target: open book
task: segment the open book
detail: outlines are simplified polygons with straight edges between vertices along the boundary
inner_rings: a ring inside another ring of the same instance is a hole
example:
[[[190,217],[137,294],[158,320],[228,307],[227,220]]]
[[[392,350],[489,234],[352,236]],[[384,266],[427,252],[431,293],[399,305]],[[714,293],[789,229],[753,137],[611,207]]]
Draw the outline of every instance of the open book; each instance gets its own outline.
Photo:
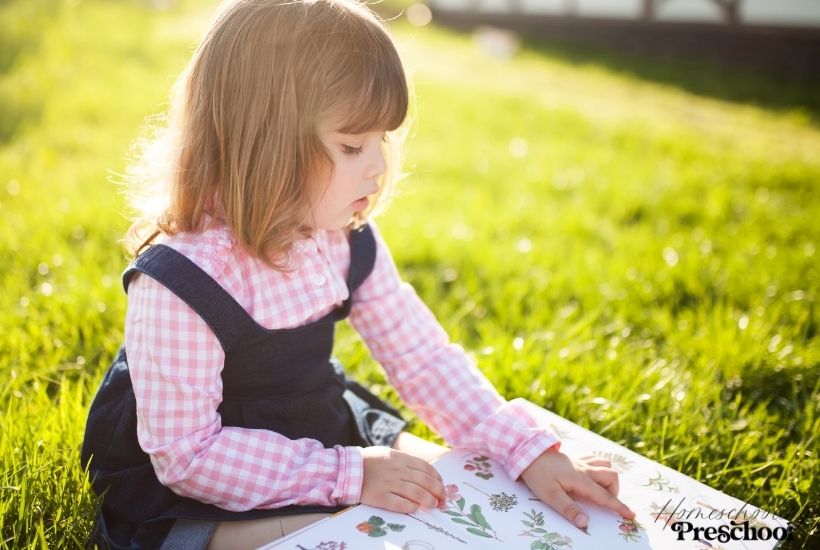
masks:
[[[432,463],[444,479],[448,497],[445,504],[437,509],[422,508],[411,514],[402,514],[366,505],[356,505],[271,543],[263,548],[289,549],[354,550],[364,549],[429,550],[486,548],[542,550],[657,549],[771,549],[791,534],[791,526],[784,520],[713,489],[687,476],[633,452],[543,409],[543,422],[552,427],[562,440],[562,451],[572,456],[597,455],[609,459],[620,475],[620,499],[637,513],[636,519],[628,522],[612,511],[583,502],[579,503],[590,518],[587,532],[581,531],[535,497],[523,482],[511,480],[499,464],[480,451],[456,447]]]

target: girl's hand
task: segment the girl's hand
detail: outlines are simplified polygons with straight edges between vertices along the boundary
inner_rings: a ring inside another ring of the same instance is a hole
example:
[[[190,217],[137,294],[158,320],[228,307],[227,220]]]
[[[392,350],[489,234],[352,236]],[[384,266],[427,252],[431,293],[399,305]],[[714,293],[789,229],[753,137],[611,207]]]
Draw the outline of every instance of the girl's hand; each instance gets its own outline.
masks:
[[[572,459],[563,453],[553,450],[547,450],[542,454],[521,474],[521,478],[532,492],[542,501],[579,528],[586,529],[589,519],[572,497],[577,497],[607,507],[618,513],[625,519],[634,519],[635,513],[616,497],[619,489],[617,472],[611,468],[610,460],[593,456]]]
[[[401,513],[413,513],[421,506],[436,508],[440,499],[445,498],[443,481],[439,473],[427,461],[404,452],[382,446],[363,447],[362,452],[364,460],[364,479],[360,499],[362,503]]]

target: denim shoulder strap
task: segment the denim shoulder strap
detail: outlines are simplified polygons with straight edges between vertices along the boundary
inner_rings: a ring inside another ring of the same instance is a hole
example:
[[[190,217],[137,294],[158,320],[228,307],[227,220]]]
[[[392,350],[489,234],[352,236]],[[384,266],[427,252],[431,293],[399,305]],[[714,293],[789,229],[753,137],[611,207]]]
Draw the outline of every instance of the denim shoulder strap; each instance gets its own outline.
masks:
[[[157,244],[152,246],[134,260],[124,272],[122,278],[124,288],[126,292],[131,279],[138,272],[148,275],[170,290],[192,308],[207,323],[218,339],[225,352],[231,351],[243,335],[258,326],[239,303],[217,282],[192,261],[182,254],[167,245]]]
[[[350,266],[348,274],[348,287],[350,295],[365,281],[372,271],[375,264],[376,254],[376,244],[374,235],[370,226],[366,224],[350,232],[349,236],[350,250]]]

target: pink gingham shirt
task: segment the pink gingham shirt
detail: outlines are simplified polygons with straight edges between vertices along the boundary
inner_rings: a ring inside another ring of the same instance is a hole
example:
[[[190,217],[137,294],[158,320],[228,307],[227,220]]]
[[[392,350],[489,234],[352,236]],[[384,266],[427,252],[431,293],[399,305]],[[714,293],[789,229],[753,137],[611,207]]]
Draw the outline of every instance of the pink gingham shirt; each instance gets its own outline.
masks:
[[[129,285],[125,340],[137,406],[139,444],[150,457],[159,480],[178,494],[234,511],[292,505],[345,505],[359,503],[363,478],[362,447],[336,445],[326,449],[319,441],[307,438],[292,440],[272,431],[222,426],[217,409],[221,401],[224,352],[206,323],[173,293],[148,276],[137,275]],[[372,221],[377,244],[376,262],[372,273],[355,292],[349,320],[381,366],[403,402],[451,445],[481,450],[501,463],[513,480],[544,451],[559,443],[556,435],[537,418],[535,405],[521,398],[506,402],[460,347],[452,342],[410,285],[401,281],[390,253]],[[163,242],[189,258],[225,288],[259,324],[269,329],[292,328],[319,319],[348,297],[346,278],[350,260],[348,241],[343,231],[318,231],[313,238],[297,241],[290,261],[296,272],[279,272],[242,252],[226,226],[214,223],[203,232],[165,238]]]

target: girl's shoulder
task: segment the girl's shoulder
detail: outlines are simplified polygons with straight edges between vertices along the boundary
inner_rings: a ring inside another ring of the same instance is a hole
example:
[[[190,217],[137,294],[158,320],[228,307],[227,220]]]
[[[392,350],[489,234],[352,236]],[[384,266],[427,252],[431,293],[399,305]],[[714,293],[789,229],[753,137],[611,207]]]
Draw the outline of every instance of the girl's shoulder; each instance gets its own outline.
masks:
[[[189,259],[220,285],[261,325],[270,329],[296,326],[322,313],[313,310],[331,307],[336,302],[344,299],[347,293],[346,274],[350,259],[348,239],[344,231],[319,231],[312,237],[294,242],[284,270],[274,268],[246,252],[238,242],[229,226],[217,221],[210,221],[203,231],[164,236],[158,242],[167,245]]]
[[[160,235],[156,242],[170,247],[186,257],[217,281],[226,277],[231,278],[237,275],[237,271],[246,274],[273,269],[247,253],[238,243],[230,227],[217,219],[210,218],[204,230],[196,232],[181,232],[174,235]],[[311,256],[321,255],[334,266],[346,266],[349,261],[349,235],[346,229],[317,231],[312,237],[298,240],[294,243],[283,274],[296,274]],[[385,246],[377,226],[372,220],[368,222],[379,248]]]
[[[245,252],[226,224],[210,223],[204,231],[162,237],[156,241],[172,248],[189,259],[213,279],[234,298],[257,323],[268,329],[291,328],[321,317],[348,297],[347,277],[350,265],[350,245],[346,230],[318,231],[312,237],[295,241],[286,270],[277,270]],[[140,285],[129,293],[129,303],[140,300]],[[391,272],[389,254],[382,256],[382,270]],[[159,291],[152,283],[153,290],[143,289],[149,293]],[[367,292],[361,286],[358,293]]]
[[[157,239],[157,243],[166,245],[185,256],[214,279],[219,280],[228,266],[235,265],[237,261],[243,261],[241,247],[236,246],[236,241],[230,229],[226,224],[211,220],[203,231],[195,232],[181,232],[174,235],[162,235]]]
[[[182,232],[172,235],[161,235],[156,242],[168,246],[188,259],[218,284],[241,305],[247,310],[252,310],[254,283],[264,277],[270,278],[269,268],[245,252],[238,242],[229,226],[215,219],[208,219],[204,230],[193,232]],[[133,293],[129,292],[129,301],[133,299]]]

